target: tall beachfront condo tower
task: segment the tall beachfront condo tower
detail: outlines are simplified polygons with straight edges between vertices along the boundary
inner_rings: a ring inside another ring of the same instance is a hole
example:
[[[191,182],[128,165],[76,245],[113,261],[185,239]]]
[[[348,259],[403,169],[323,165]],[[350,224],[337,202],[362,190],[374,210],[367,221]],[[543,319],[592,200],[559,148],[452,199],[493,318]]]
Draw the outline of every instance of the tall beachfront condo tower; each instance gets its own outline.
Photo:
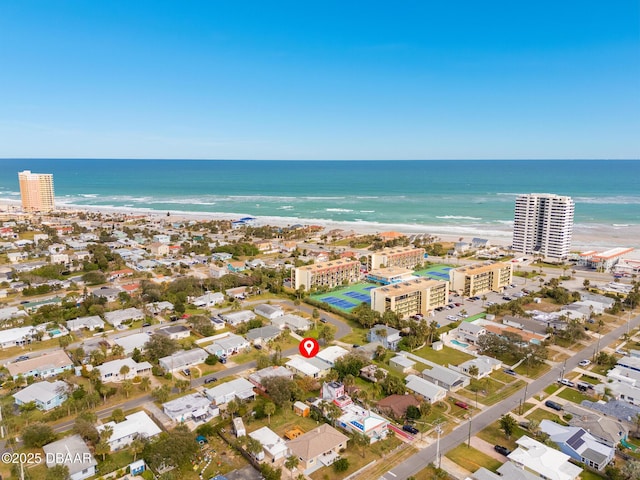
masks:
[[[28,170],[18,173],[21,197],[23,210],[26,212],[51,212],[54,208],[54,199],[53,174],[39,174],[33,173]]]
[[[567,259],[571,244],[574,214],[574,202],[571,197],[552,194],[541,194],[533,193],[520,195],[516,197],[512,248],[517,252],[528,254],[537,254],[550,261],[562,261]]]

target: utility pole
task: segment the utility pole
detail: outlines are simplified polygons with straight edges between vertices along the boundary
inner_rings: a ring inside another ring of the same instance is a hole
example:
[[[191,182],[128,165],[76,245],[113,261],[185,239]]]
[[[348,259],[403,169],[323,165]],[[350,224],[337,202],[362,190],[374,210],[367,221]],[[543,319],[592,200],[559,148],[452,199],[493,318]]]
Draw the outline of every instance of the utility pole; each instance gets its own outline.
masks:
[[[469,449],[470,447],[471,429],[472,419],[472,415],[470,415],[469,418],[468,439],[467,446]]]
[[[438,469],[442,468],[441,467],[440,448],[439,449],[440,436],[442,432],[442,428],[438,424],[435,430],[437,434],[437,435],[436,457]]]

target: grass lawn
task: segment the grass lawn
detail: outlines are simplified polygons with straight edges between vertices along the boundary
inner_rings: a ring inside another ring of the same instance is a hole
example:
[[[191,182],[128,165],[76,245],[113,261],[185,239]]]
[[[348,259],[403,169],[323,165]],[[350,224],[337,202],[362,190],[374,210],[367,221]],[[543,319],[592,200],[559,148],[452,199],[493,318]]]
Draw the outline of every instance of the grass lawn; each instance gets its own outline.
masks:
[[[562,425],[567,425],[567,423],[557,415],[549,412],[545,410],[538,408],[525,417],[530,420],[536,420],[540,422],[545,419],[550,420]]]
[[[436,467],[431,464],[413,476],[416,480],[432,480],[438,478],[437,476],[437,472]]]
[[[480,386],[481,390],[478,395],[478,402],[488,406],[493,405],[510,396],[517,391],[524,387],[525,383],[523,380],[518,380],[510,384],[506,385],[491,379],[488,383],[483,379]],[[477,393],[470,391],[467,387],[457,392],[469,399],[475,401]],[[486,395],[481,392],[486,392]]]
[[[551,369],[551,366],[545,363],[542,363],[534,367],[527,368],[524,364],[517,367],[515,370],[519,374],[528,376],[530,378],[537,378],[541,376]]]
[[[490,377],[495,380],[505,383],[509,383],[513,381],[513,376],[509,375],[500,370],[492,372],[490,376]]]
[[[470,472],[474,472],[481,467],[484,467],[495,472],[503,463],[487,455],[472,447],[468,447],[465,443],[446,453],[446,457],[455,462],[456,464]]]
[[[602,383],[599,379],[586,375],[582,375],[579,380],[593,385],[597,385],[601,383]]]
[[[522,406],[522,412],[526,413],[528,411],[532,409],[535,405],[535,404],[527,402],[525,402]],[[519,407],[515,410],[520,410],[520,407]]]
[[[609,478],[608,477],[586,469],[584,469],[582,473],[580,475],[581,480],[606,480]]]
[[[524,435],[529,435],[529,431],[518,426],[516,426],[513,433],[509,439],[507,439],[504,433],[499,427],[499,420],[494,422],[479,432],[477,436],[482,439],[493,445],[499,444],[505,446],[511,450],[516,449],[516,439],[517,439]]]
[[[367,330],[360,328],[354,328],[352,325],[352,332],[341,338],[340,341],[345,343],[352,344],[364,345],[367,341]]]
[[[557,394],[558,397],[572,402],[578,404],[580,404],[584,400],[594,400],[594,398],[590,396],[584,394],[571,388],[566,387],[564,390]]]
[[[435,363],[446,366],[449,364],[458,365],[466,361],[474,358],[473,356],[452,348],[446,346],[440,351],[436,351],[431,348],[431,346],[426,346],[412,353]]]
[[[560,387],[560,385],[554,383],[548,386],[543,390],[547,395],[551,395],[557,391]]]

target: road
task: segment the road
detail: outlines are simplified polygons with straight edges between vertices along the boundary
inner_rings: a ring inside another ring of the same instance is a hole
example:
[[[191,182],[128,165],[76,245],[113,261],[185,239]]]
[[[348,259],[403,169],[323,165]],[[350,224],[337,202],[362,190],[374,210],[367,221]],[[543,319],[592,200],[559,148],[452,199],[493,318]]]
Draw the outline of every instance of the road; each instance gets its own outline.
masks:
[[[496,405],[487,408],[467,422],[457,427],[450,433],[440,439],[440,454],[444,455],[450,450],[467,441],[470,435],[472,436],[507,413],[519,406],[520,402],[536,394],[557,380],[561,375],[563,366],[567,372],[577,367],[579,362],[585,359],[591,359],[593,352],[593,344],[590,344],[567,360],[564,365],[558,365],[542,376],[527,385],[525,399],[525,389],[520,390]],[[403,480],[416,474],[430,463],[436,463],[436,444],[434,443],[420,451],[382,476],[379,480]],[[600,343],[601,347],[607,346],[627,332],[627,322],[601,338]],[[630,328],[634,329],[640,325],[640,315],[630,320]]]

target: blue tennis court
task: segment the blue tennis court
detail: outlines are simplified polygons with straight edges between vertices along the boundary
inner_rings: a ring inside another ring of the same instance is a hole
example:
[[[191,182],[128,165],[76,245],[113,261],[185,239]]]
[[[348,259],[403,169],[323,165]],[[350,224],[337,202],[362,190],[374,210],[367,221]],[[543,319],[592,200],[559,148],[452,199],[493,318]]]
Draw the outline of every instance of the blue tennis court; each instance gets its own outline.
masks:
[[[353,291],[349,291],[344,293],[345,296],[352,298],[361,302],[369,302],[370,300],[370,295],[368,295],[361,293]]]
[[[352,308],[356,306],[357,305],[353,303],[336,297],[330,296],[329,297],[325,297],[321,300],[325,302],[343,309],[348,309]]]
[[[370,286],[366,287],[362,290],[369,291],[373,289],[378,287],[376,286]]]

